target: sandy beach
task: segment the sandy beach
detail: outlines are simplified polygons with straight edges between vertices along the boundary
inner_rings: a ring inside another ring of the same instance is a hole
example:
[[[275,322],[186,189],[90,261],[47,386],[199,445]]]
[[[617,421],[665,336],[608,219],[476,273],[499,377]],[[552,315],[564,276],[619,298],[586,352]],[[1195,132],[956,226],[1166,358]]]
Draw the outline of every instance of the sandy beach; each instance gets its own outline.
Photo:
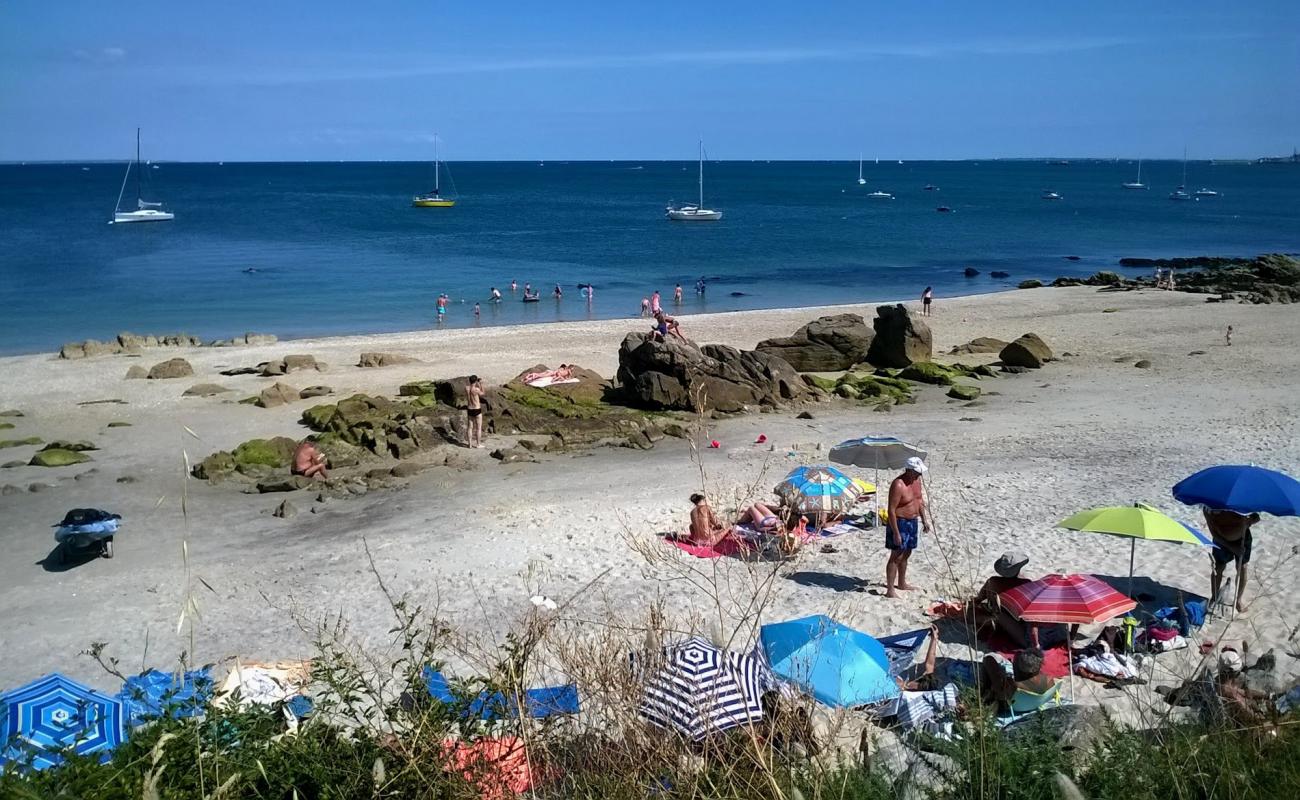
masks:
[[[1257,463],[1292,471],[1300,456],[1295,390],[1300,383],[1300,318],[1290,305],[1205,304],[1201,296],[1149,291],[1118,293],[1079,288],[1030,290],[939,301],[930,320],[937,355],[978,335],[1010,339],[1033,330],[1062,357],[1038,372],[983,380],[984,397],[972,408],[948,400],[939,387],[924,387],[917,403],[885,414],[836,401],[812,406],[813,420],[797,419],[795,410],[712,422],[708,435],[722,444],[694,461],[687,442],[669,438],[647,453],[620,448],[539,457],[542,463],[498,464],[483,450],[469,453],[473,469],[435,468],[412,477],[405,487],[319,503],[306,491],[289,496],[302,513],[286,521],[269,513],[287,495],[259,495],[185,478],[185,464],[254,436],[305,436],[297,418],[314,400],[268,410],[236,403],[274,380],[253,376],[221,377],[219,371],[293,353],[308,353],[331,366],[308,382],[328,384],[339,398],[357,391],[393,395],[401,382],[472,373],[498,383],[535,364],[575,363],[612,376],[622,335],[648,326],[639,319],[303,340],[258,347],[147,350],[144,354],[62,362],[48,354],[1,358],[0,408],[24,412],[0,438],[91,439],[93,463],[57,469],[17,466],[0,470],[0,605],[0,686],[13,686],[53,670],[111,689],[115,682],[79,650],[104,641],[127,669],[170,666],[183,650],[199,663],[236,655],[261,659],[307,655],[311,642],[292,618],[342,614],[362,636],[383,641],[391,618],[362,550],[364,537],[386,582],[438,607],[446,619],[467,630],[498,634],[530,610],[534,593],[560,599],[601,578],[570,610],[574,616],[643,608],[657,596],[667,599],[673,627],[706,629],[717,615],[708,597],[673,575],[683,565],[647,565],[628,537],[680,557],[652,536],[685,526],[689,494],[704,484],[722,507],[756,485],[763,495],[791,467],[825,458],[816,451],[852,436],[886,432],[916,443],[931,452],[928,486],[937,529],[912,558],[917,591],[893,601],[867,592],[883,580],[884,548],[879,532],[839,538],[834,553],[806,551],[781,568],[764,622],[823,612],[878,636],[924,626],[927,606],[952,592],[954,576],[976,584],[1004,549],[1028,553],[1027,576],[1076,571],[1127,576],[1128,541],[1056,530],[1053,523],[1082,508],[1145,501],[1184,521],[1201,525],[1199,511],[1173,501],[1170,486],[1211,463]],[[1256,528],[1249,612],[1229,632],[1259,650],[1278,648],[1280,671],[1294,676],[1292,631],[1300,620],[1297,520],[1268,518]],[[747,348],[833,310],[873,315],[871,305],[682,316],[684,332],[694,340]],[[70,507],[109,508],[125,517],[113,560],[96,559],[65,570],[52,562],[52,527]],[[1138,543],[1136,572],[1150,584],[1207,595],[1208,556],[1190,546]],[[196,377],[167,381],[122,380],[127,368],[175,356],[191,361]],[[187,582],[183,538],[201,615],[192,635],[176,633]],[[375,369],[354,367],[361,351],[401,352],[423,363]],[[187,386],[214,381],[235,390],[213,398],[181,397]],[[746,565],[725,561],[684,563],[733,580]],[[0,462],[27,461],[36,447],[0,449]],[[1105,689],[1080,688],[1088,701],[1107,701]],[[1222,334],[1230,323],[1237,331],[1229,349]]]

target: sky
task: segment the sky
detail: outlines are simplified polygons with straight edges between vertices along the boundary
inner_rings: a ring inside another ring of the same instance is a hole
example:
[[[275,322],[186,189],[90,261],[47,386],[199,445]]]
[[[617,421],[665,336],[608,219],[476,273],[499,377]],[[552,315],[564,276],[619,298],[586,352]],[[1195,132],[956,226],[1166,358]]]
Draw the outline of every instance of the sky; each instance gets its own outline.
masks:
[[[712,159],[940,159],[1011,157],[1141,157],[1244,158],[1289,153],[1300,141],[1300,2],[995,2],[728,2],[428,2],[334,2],[110,3],[81,0],[0,0],[0,161],[121,159],[132,152],[135,127],[143,126],[147,158],[158,160],[428,160],[435,131],[444,155],[451,160],[690,159],[703,136]]]

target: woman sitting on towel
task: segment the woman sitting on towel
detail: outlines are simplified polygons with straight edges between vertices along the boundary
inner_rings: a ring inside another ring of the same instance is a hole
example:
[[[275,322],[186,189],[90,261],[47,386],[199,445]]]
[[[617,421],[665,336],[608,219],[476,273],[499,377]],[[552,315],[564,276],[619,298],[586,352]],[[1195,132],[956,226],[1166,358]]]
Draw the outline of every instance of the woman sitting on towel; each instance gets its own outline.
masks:
[[[708,547],[712,547],[734,534],[733,528],[723,525],[717,518],[703,494],[695,493],[690,496],[690,501],[693,506],[690,517],[689,541],[693,544]]]

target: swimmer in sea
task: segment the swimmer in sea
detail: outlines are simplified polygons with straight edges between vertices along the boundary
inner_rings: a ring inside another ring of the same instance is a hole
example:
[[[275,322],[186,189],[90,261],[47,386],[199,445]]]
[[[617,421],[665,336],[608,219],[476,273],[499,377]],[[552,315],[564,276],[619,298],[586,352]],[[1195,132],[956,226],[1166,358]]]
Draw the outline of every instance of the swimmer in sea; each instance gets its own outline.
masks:
[[[674,303],[678,305],[682,304],[683,298],[683,292],[682,288],[680,284],[676,284],[674,290]]]

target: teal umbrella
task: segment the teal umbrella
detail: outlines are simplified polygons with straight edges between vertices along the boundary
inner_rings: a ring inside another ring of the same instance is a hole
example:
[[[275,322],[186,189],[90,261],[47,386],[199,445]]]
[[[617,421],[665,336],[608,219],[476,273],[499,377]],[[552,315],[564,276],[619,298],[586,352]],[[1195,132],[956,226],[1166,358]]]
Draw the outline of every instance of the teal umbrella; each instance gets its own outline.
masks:
[[[823,614],[762,626],[760,640],[774,673],[798,686],[825,704],[837,707],[851,707],[875,703],[897,697],[900,689],[890,673],[889,658],[884,646],[870,635],[845,626]]]

